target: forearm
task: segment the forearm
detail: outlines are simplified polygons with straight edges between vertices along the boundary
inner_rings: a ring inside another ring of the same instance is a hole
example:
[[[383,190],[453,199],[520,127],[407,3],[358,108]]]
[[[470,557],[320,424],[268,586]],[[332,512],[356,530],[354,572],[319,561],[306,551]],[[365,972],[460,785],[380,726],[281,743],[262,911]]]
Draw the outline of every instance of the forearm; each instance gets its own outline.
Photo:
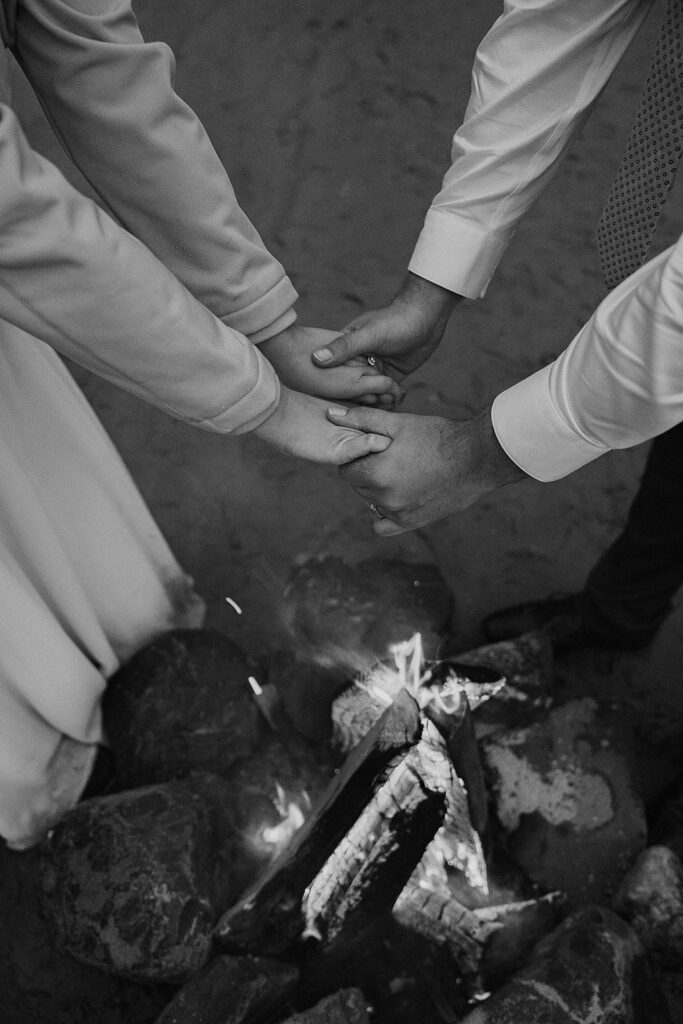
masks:
[[[494,402],[492,414],[496,435],[510,458],[530,475],[542,481],[561,478],[610,450],[627,448],[648,440],[683,421],[683,235],[676,245],[642,267],[602,302],[591,319],[555,362],[502,394]]]
[[[411,272],[471,299],[482,295],[519,222],[555,173],[571,140],[647,14],[652,0],[545,0],[531,4],[512,0],[480,45],[474,62],[472,91],[463,124],[453,139],[451,166],[428,213],[409,268]]]
[[[204,305],[230,326],[259,340],[278,332],[296,319],[292,308],[297,295],[281,266],[266,250],[258,234],[237,203],[230,181],[199,120],[173,90],[174,60],[165,44],[143,42],[128,0],[18,0],[15,53],[70,154],[106,204],[130,232],[143,241]]]
[[[278,404],[278,382],[271,368],[246,338],[224,325],[200,304],[138,240],[114,223],[108,215],[69,186],[56,169],[30,149],[11,110],[0,105],[0,174],[3,186],[0,202],[0,317],[6,319],[101,376],[178,417],[208,429],[223,432],[238,432],[262,422]]]

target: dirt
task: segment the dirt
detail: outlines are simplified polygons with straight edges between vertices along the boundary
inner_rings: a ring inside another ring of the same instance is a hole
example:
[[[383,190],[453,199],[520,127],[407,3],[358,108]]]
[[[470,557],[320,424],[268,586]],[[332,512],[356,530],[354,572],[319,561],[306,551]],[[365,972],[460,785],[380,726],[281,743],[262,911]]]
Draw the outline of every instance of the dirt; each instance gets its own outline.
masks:
[[[475,45],[500,10],[492,0],[428,0],[412,5],[369,0],[230,0],[136,0],[135,7],[146,38],[167,40],[177,57],[177,89],[201,116],[229,172],[242,205],[291,275],[301,295],[300,321],[333,328],[390,298],[401,279],[424,214],[447,166],[450,137],[464,112]],[[455,594],[454,633],[471,648],[481,615],[503,604],[580,586],[589,568],[622,524],[646,454],[643,449],[614,454],[551,486],[531,482],[502,489],[453,519],[389,541],[374,538],[369,512],[333,472],[283,458],[250,436],[230,440],[191,429],[76,368],[75,372],[125,459],[178,557],[209,602],[209,622],[256,655],[278,646],[280,597],[290,566],[303,555],[330,552],[352,560],[379,555],[435,561]],[[412,378],[406,409],[458,417],[471,415],[504,387],[546,363],[565,346],[604,294],[593,241],[593,231],[638,98],[657,24],[650,20],[615,75],[556,180],[521,228],[483,302],[465,304],[454,317],[437,355]],[[17,947],[4,988],[8,994],[0,1020],[7,1023],[153,1021],[149,994],[121,996],[118,981],[100,993],[98,977],[55,959],[31,914],[30,869],[22,867],[23,893],[4,856],[3,941]],[[683,726],[683,695],[679,680],[683,638],[683,612],[676,610],[648,653],[624,658],[575,658],[562,667],[561,681],[569,692],[586,692],[632,706],[643,724],[647,744],[667,741],[663,763],[644,757],[644,774],[655,789],[670,767]],[[17,107],[33,144],[86,189],[50,132],[34,99],[16,75]],[[683,180],[678,180],[656,246],[667,246],[677,234],[672,212],[680,209]],[[240,604],[241,617],[224,601],[227,595]],[[86,995],[101,1006],[88,1015]]]

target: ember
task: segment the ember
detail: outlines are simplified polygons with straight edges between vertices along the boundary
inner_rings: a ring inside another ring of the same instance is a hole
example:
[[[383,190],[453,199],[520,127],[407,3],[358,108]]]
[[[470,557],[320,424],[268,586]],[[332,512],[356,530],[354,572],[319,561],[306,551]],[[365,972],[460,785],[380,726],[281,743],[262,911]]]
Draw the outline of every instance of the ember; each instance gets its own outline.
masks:
[[[280,816],[281,820],[277,825],[264,827],[261,831],[262,840],[273,846],[273,856],[277,855],[283,847],[287,845],[294,835],[304,823],[306,816],[299,804],[288,798],[282,786],[278,783],[276,787],[277,792],[274,804]],[[302,802],[306,804],[306,809],[310,810],[311,803],[307,793],[303,791]]]

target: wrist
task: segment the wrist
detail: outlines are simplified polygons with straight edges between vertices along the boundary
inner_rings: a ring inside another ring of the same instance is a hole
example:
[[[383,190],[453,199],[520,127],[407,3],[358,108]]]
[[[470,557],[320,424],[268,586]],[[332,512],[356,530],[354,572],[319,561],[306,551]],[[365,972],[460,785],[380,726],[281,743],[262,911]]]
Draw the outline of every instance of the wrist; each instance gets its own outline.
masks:
[[[463,301],[464,297],[420,276],[408,271],[395,297],[394,302],[407,302],[411,304],[419,304],[421,308],[435,319],[448,318],[457,305]]]
[[[280,382],[279,399],[276,406],[267,418],[257,427],[251,431],[252,434],[270,443],[272,443],[281,436],[283,424],[285,420],[291,397],[291,390]]]
[[[491,408],[487,407],[474,417],[471,423],[475,441],[474,446],[475,458],[480,469],[481,477],[488,490],[492,490],[510,483],[524,479],[529,477],[508,455],[500,443],[494,429],[491,417]]]

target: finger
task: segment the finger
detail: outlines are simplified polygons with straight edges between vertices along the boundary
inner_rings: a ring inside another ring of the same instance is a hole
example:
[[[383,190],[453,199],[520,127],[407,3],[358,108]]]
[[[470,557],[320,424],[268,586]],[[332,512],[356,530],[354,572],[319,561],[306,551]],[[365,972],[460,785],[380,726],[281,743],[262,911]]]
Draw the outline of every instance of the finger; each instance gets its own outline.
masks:
[[[408,532],[416,527],[403,526],[387,518],[373,522],[373,529],[376,534],[383,537],[393,536]]]
[[[368,455],[382,453],[391,443],[391,438],[380,434],[366,433],[350,430],[343,432],[335,445],[334,463],[339,466],[343,466],[356,460],[361,459]]]
[[[319,366],[328,367],[338,366],[355,356],[372,354],[379,339],[376,338],[376,333],[371,326],[367,326],[352,330],[332,340],[326,347],[316,350],[312,356],[314,362]]]
[[[388,375],[367,375],[363,374],[358,381],[358,387],[362,389],[364,393],[371,394],[387,394],[392,395],[396,401],[402,393],[400,386]]]
[[[395,414],[381,409],[356,406],[346,409],[340,406],[334,406],[327,409],[327,419],[337,425],[377,434],[383,434],[389,437],[393,437],[397,418]]]

